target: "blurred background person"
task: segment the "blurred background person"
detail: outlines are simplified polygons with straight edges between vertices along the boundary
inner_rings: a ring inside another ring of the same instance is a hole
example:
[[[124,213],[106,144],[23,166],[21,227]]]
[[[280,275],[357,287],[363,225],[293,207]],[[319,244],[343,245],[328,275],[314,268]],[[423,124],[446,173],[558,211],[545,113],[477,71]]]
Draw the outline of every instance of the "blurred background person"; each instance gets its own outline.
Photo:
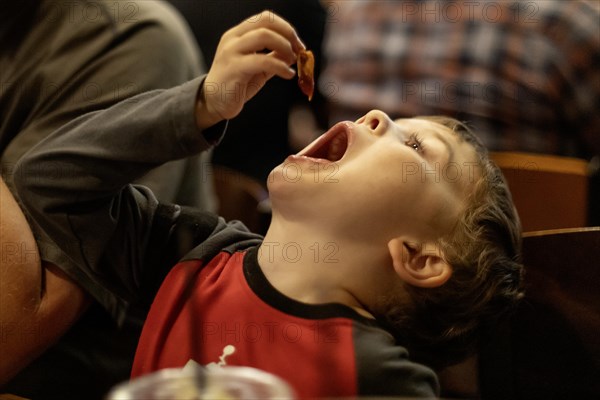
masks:
[[[483,1],[473,2],[435,0],[417,1],[329,1],[330,14],[324,47],[326,65],[318,85],[329,101],[330,123],[346,119],[354,120],[372,108],[381,109],[393,118],[438,114],[448,115],[471,124],[491,151],[520,151],[576,157],[599,162],[600,143],[600,13],[597,1],[545,1],[509,2]],[[598,172],[592,176],[590,224],[600,224],[598,187]]]
[[[103,109],[139,93],[179,85],[206,72],[197,45],[184,20],[169,4],[159,1],[77,0],[0,0],[0,157],[2,172],[1,201],[2,217],[0,221],[2,257],[1,270],[0,326],[2,332],[0,366],[0,390],[31,398],[98,398],[130,371],[130,357],[122,357],[123,351],[137,336],[125,333],[141,328],[134,308],[116,324],[117,317],[95,303],[90,306],[90,298],[98,294],[86,289],[93,286],[94,277],[80,274],[70,260],[58,253],[58,248],[41,232],[36,232],[37,247],[15,200],[8,189],[12,186],[14,166],[24,153],[55,130],[84,114]],[[209,158],[205,155],[165,165],[140,180],[155,191],[161,200],[212,210],[216,207],[211,180],[201,178],[208,175]],[[81,338],[91,338],[97,344],[91,348]],[[70,284],[70,278],[82,285]],[[51,257],[56,265],[47,262]],[[56,171],[67,175],[70,171]],[[84,289],[93,296],[84,295]]]

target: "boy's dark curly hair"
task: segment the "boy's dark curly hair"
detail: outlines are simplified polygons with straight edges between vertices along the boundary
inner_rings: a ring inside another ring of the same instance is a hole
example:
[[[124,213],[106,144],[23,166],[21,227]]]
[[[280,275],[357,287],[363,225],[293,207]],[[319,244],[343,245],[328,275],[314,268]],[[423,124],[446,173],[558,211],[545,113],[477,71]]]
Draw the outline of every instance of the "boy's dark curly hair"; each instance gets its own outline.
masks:
[[[438,123],[449,128],[463,140],[473,146],[479,159],[479,175],[472,192],[465,200],[466,206],[451,233],[440,239],[439,244],[447,262],[452,266],[453,272],[451,278],[439,288],[427,289],[404,284],[410,296],[409,304],[388,305],[384,319],[397,334],[399,340],[411,350],[413,358],[435,367],[440,367],[457,362],[474,351],[479,339],[516,305],[523,296],[523,267],[521,263],[521,225],[508,187],[500,170],[490,158],[486,149],[465,124],[447,116],[418,117]]]

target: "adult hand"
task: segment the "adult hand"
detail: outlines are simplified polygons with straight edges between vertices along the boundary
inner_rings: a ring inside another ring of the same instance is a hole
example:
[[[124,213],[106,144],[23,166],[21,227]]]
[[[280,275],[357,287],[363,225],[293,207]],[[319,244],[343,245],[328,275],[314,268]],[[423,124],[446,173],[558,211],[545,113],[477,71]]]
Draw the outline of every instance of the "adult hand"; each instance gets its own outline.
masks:
[[[230,119],[238,115],[246,102],[254,96],[264,85],[267,81],[275,75],[285,79],[292,79],[296,73],[290,66],[295,63],[297,52],[305,47],[290,24],[282,18],[270,11],[263,12],[247,19],[223,34],[216,51],[214,60],[200,91],[196,108],[196,120],[200,129],[204,129],[224,119]]]

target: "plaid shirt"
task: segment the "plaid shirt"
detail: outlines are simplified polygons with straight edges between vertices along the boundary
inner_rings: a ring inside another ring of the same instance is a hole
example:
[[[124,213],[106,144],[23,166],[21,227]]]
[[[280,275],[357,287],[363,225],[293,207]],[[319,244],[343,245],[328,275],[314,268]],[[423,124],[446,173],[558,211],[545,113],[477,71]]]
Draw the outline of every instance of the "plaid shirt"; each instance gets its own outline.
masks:
[[[319,89],[331,102],[333,123],[342,119],[355,119],[372,108],[378,108],[397,118],[417,115],[444,114],[469,122],[490,149],[535,152],[587,157],[600,151],[600,12],[598,2],[570,1],[524,1],[516,2],[476,0],[470,1],[362,1],[335,1],[329,4],[328,32],[325,43],[326,68],[321,75]]]

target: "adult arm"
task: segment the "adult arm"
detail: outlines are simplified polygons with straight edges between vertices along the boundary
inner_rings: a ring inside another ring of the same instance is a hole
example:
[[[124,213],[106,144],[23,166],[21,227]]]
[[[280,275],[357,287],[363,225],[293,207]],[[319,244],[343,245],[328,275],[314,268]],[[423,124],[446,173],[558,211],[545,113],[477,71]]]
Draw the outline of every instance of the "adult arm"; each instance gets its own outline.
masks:
[[[82,289],[72,282],[56,266],[41,261],[35,239],[24,215],[2,179],[0,179],[0,331],[1,335],[0,346],[0,386],[6,382],[59,338],[75,321],[87,306],[88,300]]]

